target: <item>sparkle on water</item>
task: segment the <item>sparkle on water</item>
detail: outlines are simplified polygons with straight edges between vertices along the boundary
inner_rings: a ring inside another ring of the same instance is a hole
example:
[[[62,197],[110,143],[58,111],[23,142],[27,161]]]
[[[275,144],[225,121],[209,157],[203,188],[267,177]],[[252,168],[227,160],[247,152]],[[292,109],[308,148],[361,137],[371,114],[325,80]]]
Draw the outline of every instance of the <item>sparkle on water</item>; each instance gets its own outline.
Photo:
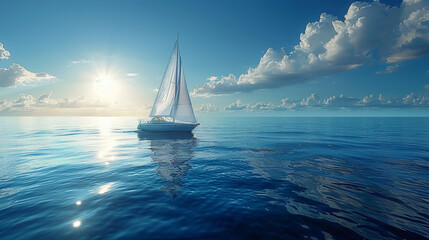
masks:
[[[115,183],[109,183],[107,184],[106,184],[100,187],[98,191],[99,194],[103,194],[109,191],[110,191],[110,189],[113,185]]]
[[[77,220],[73,222],[73,227],[76,228],[80,227],[81,225],[81,221],[79,220]]]

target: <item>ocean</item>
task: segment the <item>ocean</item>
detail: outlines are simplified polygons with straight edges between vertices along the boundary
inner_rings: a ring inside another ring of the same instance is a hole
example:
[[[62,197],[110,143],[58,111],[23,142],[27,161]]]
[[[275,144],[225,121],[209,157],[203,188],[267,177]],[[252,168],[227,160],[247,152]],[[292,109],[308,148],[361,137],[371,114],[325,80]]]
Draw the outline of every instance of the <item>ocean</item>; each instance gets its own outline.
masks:
[[[192,134],[149,134],[136,131],[137,119],[131,117],[0,117],[0,239],[35,239],[429,239],[429,118],[324,118],[201,116],[199,120],[201,124]]]

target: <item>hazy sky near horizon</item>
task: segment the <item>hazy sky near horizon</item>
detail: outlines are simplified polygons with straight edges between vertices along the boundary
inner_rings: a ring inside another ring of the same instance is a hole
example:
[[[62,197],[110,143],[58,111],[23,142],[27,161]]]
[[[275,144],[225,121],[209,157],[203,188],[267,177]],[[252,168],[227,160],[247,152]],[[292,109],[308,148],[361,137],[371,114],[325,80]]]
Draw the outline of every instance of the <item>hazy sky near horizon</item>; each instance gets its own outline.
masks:
[[[170,56],[177,34],[180,33],[180,48],[186,79],[196,112],[226,112],[289,115],[378,115],[429,116],[429,0],[381,1],[308,0],[304,1],[237,1],[1,1],[0,28],[0,115],[148,115]]]

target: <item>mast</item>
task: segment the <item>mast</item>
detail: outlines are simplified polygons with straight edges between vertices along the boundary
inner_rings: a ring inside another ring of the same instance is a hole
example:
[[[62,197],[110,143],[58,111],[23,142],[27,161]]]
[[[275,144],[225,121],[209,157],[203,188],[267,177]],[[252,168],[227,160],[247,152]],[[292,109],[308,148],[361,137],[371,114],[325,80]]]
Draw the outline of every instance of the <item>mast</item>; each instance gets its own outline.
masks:
[[[177,61],[176,70],[176,77],[175,86],[176,84],[175,100],[174,102],[172,114],[173,122],[175,122],[175,118],[174,116],[176,115],[178,102],[179,98],[180,88],[180,68],[181,62],[179,46],[179,34],[177,34],[177,41],[176,39],[177,44],[177,48],[176,57]]]

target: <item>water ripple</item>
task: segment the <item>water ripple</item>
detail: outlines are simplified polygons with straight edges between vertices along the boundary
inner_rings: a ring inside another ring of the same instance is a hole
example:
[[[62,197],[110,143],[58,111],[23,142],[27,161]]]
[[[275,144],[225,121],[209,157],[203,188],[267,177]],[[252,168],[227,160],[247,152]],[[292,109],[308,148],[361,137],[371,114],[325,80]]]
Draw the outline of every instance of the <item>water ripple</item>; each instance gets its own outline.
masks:
[[[429,239],[429,177],[427,173],[429,169],[429,120],[424,118],[201,118],[201,126],[192,134],[149,134],[135,131],[135,118],[2,118],[0,125],[2,133],[0,155],[0,235],[4,239],[174,239],[179,238],[204,239]]]

